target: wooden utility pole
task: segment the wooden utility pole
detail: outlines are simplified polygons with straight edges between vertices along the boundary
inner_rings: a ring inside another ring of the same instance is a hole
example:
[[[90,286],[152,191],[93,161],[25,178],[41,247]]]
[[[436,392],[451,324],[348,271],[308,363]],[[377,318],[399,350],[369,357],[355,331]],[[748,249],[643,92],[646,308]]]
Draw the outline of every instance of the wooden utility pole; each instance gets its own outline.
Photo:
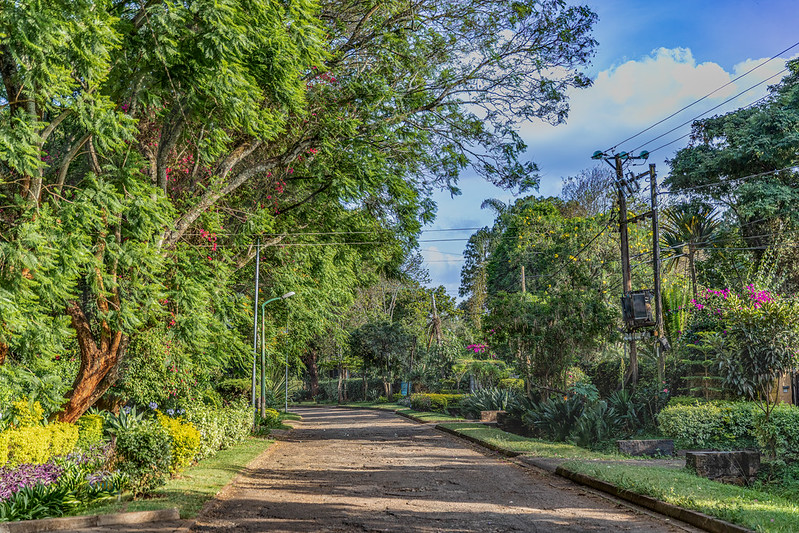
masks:
[[[526,286],[525,269],[524,265],[521,265],[521,291],[522,293],[526,293]]]
[[[659,232],[658,203],[658,186],[655,168],[655,164],[650,164],[649,167],[651,198],[652,220],[653,252],[654,291],[655,305],[655,349],[657,360],[657,371],[659,384],[665,379],[665,358],[663,346],[661,345],[660,337],[665,335],[662,308],[661,290]]]
[[[256,400],[257,380],[256,375],[257,373],[258,321],[259,287],[260,261],[260,237],[257,239],[256,250],[255,288],[254,301],[253,358],[252,371],[252,383],[251,406],[254,412],[253,427],[256,427],[257,417],[257,404]]]
[[[632,291],[631,269],[629,255],[629,246],[627,212],[627,208],[626,199],[622,183],[624,179],[622,161],[618,153],[615,157],[615,161],[619,206],[619,223],[621,256],[623,287],[623,295],[626,296]],[[630,365],[625,380],[633,384],[637,383],[638,375],[638,371],[637,348],[632,329],[628,327],[626,330],[631,336],[630,341]]]

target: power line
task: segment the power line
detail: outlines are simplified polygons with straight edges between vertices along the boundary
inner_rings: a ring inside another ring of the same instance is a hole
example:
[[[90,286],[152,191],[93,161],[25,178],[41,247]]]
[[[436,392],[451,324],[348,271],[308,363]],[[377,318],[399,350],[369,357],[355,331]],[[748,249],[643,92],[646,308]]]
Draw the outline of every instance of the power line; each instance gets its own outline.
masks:
[[[689,132],[685,134],[656,148],[649,150],[650,154],[677,142],[685,138],[690,136],[693,132]],[[767,95],[739,109],[741,110],[751,108],[765,100],[769,98],[772,95]]]
[[[637,137],[670,119],[682,112],[704,100],[722,89],[723,89],[763,66],[780,56],[798,46],[798,42],[781,51],[742,74],[707,94],[657,122],[635,134],[621,141],[612,147],[604,151],[609,152],[614,150],[620,145]]]
[[[743,180],[775,174],[783,171],[795,169],[798,163],[795,162],[790,166],[774,170],[746,176],[722,179],[712,183],[703,184],[685,188],[682,188],[677,191],[664,191],[658,194],[681,194],[685,192],[702,188],[715,186],[723,183]]]
[[[632,153],[655,141],[660,139],[689,124],[737,98],[749,91],[788,71],[788,69],[786,68],[766,79],[761,81],[756,84],[751,86],[735,95],[725,100],[719,104],[683,123],[660,135],[659,135],[629,151]]]

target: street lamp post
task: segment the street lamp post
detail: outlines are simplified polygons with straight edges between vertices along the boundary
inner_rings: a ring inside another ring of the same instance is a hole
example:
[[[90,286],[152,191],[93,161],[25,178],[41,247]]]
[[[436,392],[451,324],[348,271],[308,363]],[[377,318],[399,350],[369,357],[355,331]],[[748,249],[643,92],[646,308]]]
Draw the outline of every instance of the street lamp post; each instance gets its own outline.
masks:
[[[261,394],[260,406],[256,406],[254,401],[252,403],[257,414],[259,407],[262,417],[265,411],[265,394],[266,390],[265,377],[266,364],[265,351],[265,306],[270,303],[279,300],[284,300],[296,294],[292,291],[278,297],[270,299],[262,303],[261,308],[262,327],[261,330],[261,378],[260,382]],[[255,367],[253,373],[253,383],[256,383]]]

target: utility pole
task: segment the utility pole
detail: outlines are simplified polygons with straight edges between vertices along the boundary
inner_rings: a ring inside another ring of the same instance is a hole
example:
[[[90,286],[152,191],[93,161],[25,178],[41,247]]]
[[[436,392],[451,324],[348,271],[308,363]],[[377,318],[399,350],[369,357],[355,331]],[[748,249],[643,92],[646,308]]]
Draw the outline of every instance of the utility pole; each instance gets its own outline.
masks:
[[[664,329],[664,323],[662,310],[660,264],[659,229],[658,204],[658,186],[655,168],[655,164],[650,164],[649,167],[651,198],[652,220],[653,252],[654,291],[655,305],[655,349],[657,361],[657,371],[659,384],[665,379],[665,363],[664,348],[661,344],[660,339],[665,334]]]
[[[526,286],[525,269],[524,265],[521,265],[521,291],[522,293],[526,293]]]
[[[629,256],[629,244],[626,197],[622,185],[624,178],[621,156],[617,153],[615,156],[615,164],[619,203],[619,224],[621,256],[623,288],[623,293],[626,297],[632,290],[632,285],[630,261]],[[631,335],[630,341],[630,365],[624,382],[630,381],[634,384],[637,383],[638,375],[638,366],[636,341],[634,337],[632,329],[628,327],[627,330]]]
[[[257,240],[256,249],[255,291],[254,302],[254,317],[253,350],[252,381],[251,405],[254,411],[253,427],[255,428],[257,420],[257,412],[256,393],[257,383],[256,379],[258,351],[257,352],[258,342],[258,313],[259,291],[260,257],[260,236]]]

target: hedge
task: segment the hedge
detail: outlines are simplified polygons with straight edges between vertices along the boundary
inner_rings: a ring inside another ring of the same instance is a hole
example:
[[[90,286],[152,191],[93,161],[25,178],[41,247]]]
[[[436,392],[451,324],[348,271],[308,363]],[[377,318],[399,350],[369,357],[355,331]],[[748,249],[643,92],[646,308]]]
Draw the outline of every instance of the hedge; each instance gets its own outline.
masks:
[[[445,394],[423,393],[415,393],[410,396],[411,408],[417,411],[431,411],[445,413],[451,408],[457,408],[460,401],[465,395],[461,394]]]

